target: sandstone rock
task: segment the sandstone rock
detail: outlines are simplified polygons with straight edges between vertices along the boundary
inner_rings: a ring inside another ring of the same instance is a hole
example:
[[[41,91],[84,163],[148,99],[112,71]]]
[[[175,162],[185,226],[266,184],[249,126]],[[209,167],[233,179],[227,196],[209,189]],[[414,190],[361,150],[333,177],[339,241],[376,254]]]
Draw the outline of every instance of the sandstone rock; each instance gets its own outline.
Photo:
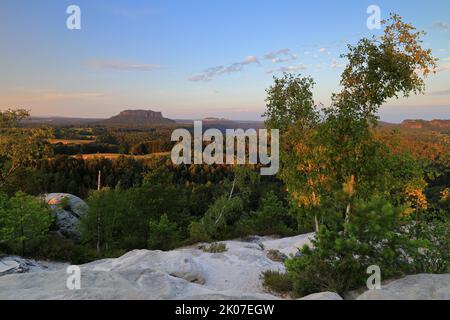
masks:
[[[269,260],[260,245],[269,241],[272,246],[282,247],[275,242],[280,241],[285,245],[297,245],[304,236],[302,235],[288,239],[276,239],[261,237],[256,242],[224,241],[228,251],[211,254],[203,251],[197,245],[166,252],[143,250],[134,250],[117,259],[104,259],[80,266],[81,270],[81,290],[68,290],[66,286],[67,276],[65,268],[49,272],[5,275],[0,278],[0,299],[280,299],[265,292],[261,282],[260,276],[263,271],[270,270],[285,271],[283,263]],[[281,248],[281,249],[295,252],[296,248]]]
[[[34,271],[34,272],[42,270],[46,268],[46,266],[41,265],[37,262],[35,260],[31,260],[23,258],[16,256],[4,256],[0,258],[0,276],[3,276],[9,274],[25,273],[30,271]]]
[[[369,290],[360,295],[356,300],[450,300],[450,274],[418,274],[414,275],[410,275],[398,280],[392,281],[386,284],[384,284],[380,290]]]
[[[58,230],[63,236],[76,240],[80,240],[80,234],[78,229],[78,225],[81,217],[87,212],[88,208],[87,204],[82,200],[74,195],[62,193],[54,193],[45,195],[45,202],[51,206],[52,213],[56,220],[56,226]]]
[[[303,297],[297,300],[343,300],[343,298],[341,296],[334,292],[319,292],[321,293],[316,293]]]
[[[278,239],[267,239],[261,242],[266,250],[275,249],[286,255],[294,255],[298,253],[299,249],[305,245],[312,246],[311,241],[316,233],[309,233],[293,237]]]
[[[268,250],[278,250],[284,254],[295,253],[302,244],[309,242],[312,234],[280,239],[261,237],[252,242],[234,241],[224,241],[228,251],[216,253],[206,253],[196,245],[165,252],[161,251],[135,250],[115,259],[104,259],[81,265],[81,290],[70,290],[66,288],[67,275],[65,265],[59,265],[53,268],[41,268],[29,267],[28,273],[0,275],[0,300],[5,299],[123,299],[127,300],[144,299],[280,299],[266,292],[262,285],[260,276],[263,271],[270,270],[284,272],[285,268],[282,262],[273,261],[266,256]],[[450,275],[414,275],[383,285],[383,290],[366,292],[358,299],[450,299]],[[330,292],[322,292],[302,298],[302,300],[342,300],[337,294]],[[3,263],[3,270],[0,262],[0,270],[8,271],[18,267],[13,263]],[[36,262],[42,267],[42,262]]]

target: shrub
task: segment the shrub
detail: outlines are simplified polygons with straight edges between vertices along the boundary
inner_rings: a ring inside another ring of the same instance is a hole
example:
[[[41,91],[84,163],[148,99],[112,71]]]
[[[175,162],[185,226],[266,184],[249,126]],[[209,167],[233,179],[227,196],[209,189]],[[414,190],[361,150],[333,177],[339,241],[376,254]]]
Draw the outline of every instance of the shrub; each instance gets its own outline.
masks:
[[[293,218],[288,212],[288,210],[278,198],[274,192],[269,192],[262,200],[259,209],[256,211],[251,213],[249,217],[243,219],[238,222],[238,228],[241,234],[275,235],[273,234],[282,235],[290,235],[294,232],[288,225],[293,225]]]
[[[293,282],[289,274],[285,273],[282,273],[278,271],[270,270],[263,272],[262,276],[263,280],[263,286],[271,291],[282,294],[291,294],[293,290]]]
[[[332,291],[341,293],[364,285],[367,278],[366,269],[372,265],[377,265],[381,268],[383,278],[388,278],[400,275],[408,271],[411,254],[417,250],[419,242],[409,237],[405,230],[406,222],[402,215],[404,208],[393,206],[381,196],[374,196],[369,202],[356,201],[348,222],[329,230],[323,225],[313,241],[315,250],[305,247],[301,250],[302,255],[286,261],[286,267],[293,280],[293,286],[296,294],[303,295],[321,291]]]
[[[67,197],[63,197],[60,201],[58,205],[60,209],[64,210],[69,211],[71,210],[70,199]]]
[[[148,245],[149,249],[153,249],[168,250],[174,249],[180,242],[180,232],[178,228],[176,223],[170,222],[166,214],[163,214],[158,222],[154,221],[149,221],[149,230]]]
[[[450,223],[448,219],[444,219],[443,221],[437,220],[429,221],[420,221],[414,224],[411,231],[411,236],[421,241],[421,248],[415,252],[412,257],[413,261],[412,265],[412,272],[417,273],[450,273],[450,252],[449,248],[450,244]]]
[[[53,220],[45,203],[39,199],[35,197],[27,195],[18,191],[12,199],[5,196],[0,196],[0,240],[6,242],[9,247],[15,252],[19,252],[23,255],[27,254],[29,251],[28,245],[32,246],[33,242],[38,240],[47,234],[51,225]]]
[[[205,242],[209,242],[211,239],[206,232],[204,227],[202,223],[200,222],[192,222],[189,226],[189,242],[192,243]]]
[[[72,240],[62,237],[55,233],[50,233],[49,235],[39,241],[33,248],[33,258],[40,259],[44,259],[54,261],[68,262],[74,264],[81,264],[93,261],[104,257],[96,252],[96,251],[85,246],[75,244]]]

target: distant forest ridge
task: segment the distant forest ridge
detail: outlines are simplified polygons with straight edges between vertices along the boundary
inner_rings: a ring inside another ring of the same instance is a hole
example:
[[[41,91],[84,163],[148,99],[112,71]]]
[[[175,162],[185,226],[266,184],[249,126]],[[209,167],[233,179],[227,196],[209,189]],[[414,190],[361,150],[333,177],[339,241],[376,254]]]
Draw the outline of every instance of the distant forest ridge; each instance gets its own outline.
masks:
[[[254,128],[256,129],[264,127],[264,121],[238,120],[231,120],[223,118],[208,117],[203,119],[171,119],[163,117],[161,112],[150,110],[125,110],[114,116],[107,119],[97,118],[58,117],[32,117],[24,123],[29,124],[45,124],[58,126],[71,125],[159,125],[182,124],[192,125],[195,120],[202,120],[204,124],[209,127],[216,125],[220,127],[231,127]],[[450,130],[450,119],[437,119],[431,120],[413,119],[409,119],[398,123],[391,123],[380,120],[380,127],[387,127],[409,129],[416,129],[442,131]]]

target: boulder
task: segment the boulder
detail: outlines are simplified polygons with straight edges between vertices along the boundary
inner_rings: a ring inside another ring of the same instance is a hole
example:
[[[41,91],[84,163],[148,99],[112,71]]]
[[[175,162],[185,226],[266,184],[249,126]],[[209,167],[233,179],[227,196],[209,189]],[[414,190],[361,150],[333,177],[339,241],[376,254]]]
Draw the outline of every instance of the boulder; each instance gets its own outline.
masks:
[[[343,298],[338,294],[334,292],[319,292],[321,293],[316,293],[303,297],[297,300],[343,300]]]
[[[78,225],[81,218],[88,210],[87,204],[81,199],[71,194],[59,193],[45,194],[45,201],[50,207],[53,215],[55,219],[56,227],[59,233],[65,237],[72,239],[76,241],[80,240],[80,233],[78,229]]]
[[[417,274],[407,276],[401,279],[395,280],[381,286],[381,289],[377,290],[369,290],[360,295],[356,300],[450,300],[450,274]]]

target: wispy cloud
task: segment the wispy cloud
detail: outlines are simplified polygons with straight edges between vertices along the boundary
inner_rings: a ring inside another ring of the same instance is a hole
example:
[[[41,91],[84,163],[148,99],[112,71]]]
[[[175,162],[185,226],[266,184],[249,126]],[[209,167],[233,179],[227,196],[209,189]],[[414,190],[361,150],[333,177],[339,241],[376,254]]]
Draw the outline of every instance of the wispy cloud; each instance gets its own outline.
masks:
[[[288,58],[274,58],[270,60],[274,63],[283,63],[288,62],[291,60]]]
[[[297,60],[299,56],[296,54],[291,52],[291,49],[287,48],[267,53],[264,55],[264,59],[269,60],[273,63],[285,63],[289,62],[293,60]]]
[[[299,64],[297,65],[290,65],[285,67],[281,67],[276,69],[270,70],[265,73],[270,74],[271,74],[283,72],[295,72],[307,69],[308,67],[307,65],[303,64]]]
[[[345,65],[343,63],[339,63],[338,61],[334,59],[333,61],[332,59],[332,62],[330,66],[332,69],[343,68]]]
[[[221,75],[233,73],[242,71],[246,65],[249,65],[255,63],[259,63],[258,57],[254,56],[248,56],[242,61],[233,63],[227,66],[222,65],[209,68],[205,70],[200,74],[191,77],[187,79],[190,81],[197,82],[205,82],[210,81],[214,78]]]
[[[441,31],[444,31],[445,32],[449,30],[449,26],[447,22],[441,21],[435,21],[433,25],[435,28]]]
[[[286,49],[283,49],[267,53],[264,56],[265,59],[270,60],[274,59],[281,55],[287,56],[289,55],[291,50],[288,48],[284,48]]]
[[[151,71],[159,69],[163,69],[167,68],[167,66],[155,64],[150,64],[136,63],[127,61],[117,60],[93,60],[89,62],[89,66],[96,69],[114,70],[121,71]]]

